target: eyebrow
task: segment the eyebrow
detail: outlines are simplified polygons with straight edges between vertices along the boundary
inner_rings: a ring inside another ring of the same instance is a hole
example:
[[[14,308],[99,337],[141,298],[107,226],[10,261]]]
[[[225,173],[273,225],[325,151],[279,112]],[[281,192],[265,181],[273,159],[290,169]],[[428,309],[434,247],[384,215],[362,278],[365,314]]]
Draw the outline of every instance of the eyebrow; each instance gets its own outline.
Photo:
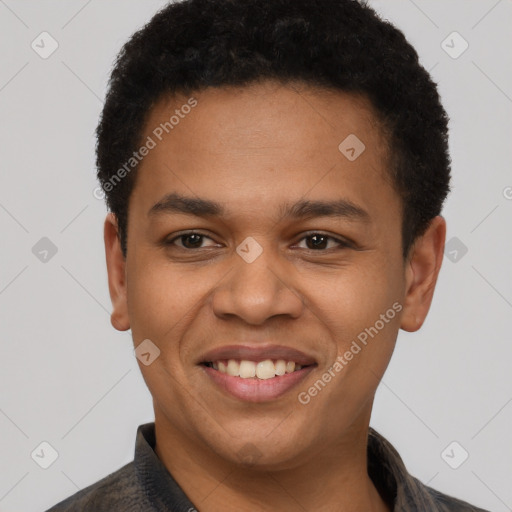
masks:
[[[304,219],[320,217],[344,218],[366,222],[370,222],[370,216],[367,211],[347,199],[329,200],[301,200],[293,204],[287,203],[280,206],[280,220],[289,219]],[[226,210],[223,205],[215,201],[194,197],[189,197],[176,193],[169,193],[150,208],[148,215],[151,216],[162,213],[169,214],[182,214],[203,217],[221,217],[226,215]]]

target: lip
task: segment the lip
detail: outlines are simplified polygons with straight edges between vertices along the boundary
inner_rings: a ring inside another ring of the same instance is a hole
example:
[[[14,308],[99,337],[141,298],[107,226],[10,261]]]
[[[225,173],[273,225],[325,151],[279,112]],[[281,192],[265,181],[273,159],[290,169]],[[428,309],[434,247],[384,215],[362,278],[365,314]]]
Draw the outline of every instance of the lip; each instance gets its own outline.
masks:
[[[315,364],[287,374],[268,379],[249,378],[233,377],[207,366],[202,367],[208,378],[212,380],[214,384],[233,397],[248,402],[264,402],[274,400],[282,396],[303,381],[316,366]]]
[[[256,345],[227,345],[213,349],[202,355],[197,364],[216,361],[233,359],[238,360],[248,360],[258,362],[268,359],[275,360],[282,359],[286,361],[293,361],[303,366],[308,366],[316,364],[316,360],[312,357],[307,355],[299,350],[281,345],[265,344],[260,344]]]
[[[294,348],[281,345],[259,343],[255,345],[227,345],[213,349],[205,353],[197,362],[211,381],[222,391],[238,399],[249,402],[262,402],[274,400],[280,397],[302,382],[317,365],[316,359]],[[274,361],[279,360],[292,361],[304,367],[299,370],[269,379],[248,378],[234,377],[223,373],[205,365],[204,363],[229,360],[233,359],[238,361],[246,360],[258,362],[270,359]]]

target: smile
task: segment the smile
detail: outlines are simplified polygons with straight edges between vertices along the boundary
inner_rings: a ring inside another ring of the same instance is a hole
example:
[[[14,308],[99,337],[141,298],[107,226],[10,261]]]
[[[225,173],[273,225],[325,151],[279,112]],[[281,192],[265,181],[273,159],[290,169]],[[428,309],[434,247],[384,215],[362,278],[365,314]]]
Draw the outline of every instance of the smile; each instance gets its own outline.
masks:
[[[244,401],[251,402],[262,402],[274,400],[284,395],[302,382],[317,365],[315,358],[292,347],[262,342],[257,344],[247,345],[229,345],[218,347],[207,352],[200,356],[196,362],[202,369],[210,384],[224,395]]]
[[[255,378],[263,380],[269,379],[288,374],[301,370],[303,366],[293,361],[287,361],[283,359],[275,360],[267,359],[262,361],[240,360],[228,359],[230,360],[221,360],[205,363],[205,365],[219,371],[221,373],[226,374],[232,377],[239,377],[245,379]]]

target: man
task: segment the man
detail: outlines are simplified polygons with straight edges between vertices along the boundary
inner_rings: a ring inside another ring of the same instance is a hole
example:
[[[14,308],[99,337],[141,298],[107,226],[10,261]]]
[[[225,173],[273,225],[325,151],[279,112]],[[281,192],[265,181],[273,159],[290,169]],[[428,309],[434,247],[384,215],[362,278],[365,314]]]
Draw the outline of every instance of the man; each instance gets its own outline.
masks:
[[[98,173],[110,211],[104,229],[113,327],[131,331],[142,373],[154,400],[155,422],[139,426],[134,461],[49,510],[54,511],[345,511],[478,511],[473,506],[430,489],[408,474],[396,450],[369,425],[375,392],[390,360],[399,330],[418,331],[427,315],[442,261],[446,227],[440,212],[449,188],[449,157],[447,151],[447,118],[434,85],[402,33],[355,0],[187,0],[167,6],[125,45],[114,68],[97,136]]]

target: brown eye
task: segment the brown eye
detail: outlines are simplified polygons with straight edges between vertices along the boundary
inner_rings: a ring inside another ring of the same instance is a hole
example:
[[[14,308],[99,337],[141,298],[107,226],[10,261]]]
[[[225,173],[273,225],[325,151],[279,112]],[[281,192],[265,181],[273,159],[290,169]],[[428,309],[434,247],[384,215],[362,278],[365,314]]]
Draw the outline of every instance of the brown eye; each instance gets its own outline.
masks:
[[[328,247],[329,242],[334,242],[338,247],[343,248],[348,247],[351,245],[346,241],[324,234],[318,233],[314,233],[304,237],[301,241],[306,239],[306,249],[314,251],[321,251],[328,250],[334,247]]]
[[[182,241],[182,245],[186,248],[195,248],[199,247],[202,243],[203,239],[203,235],[194,234],[191,234],[187,235],[183,235],[178,239]]]
[[[325,249],[328,242],[329,237],[327,237],[323,235],[313,235],[308,237],[305,239],[311,243],[309,243],[305,244],[307,245],[309,249]]]
[[[203,248],[202,244],[206,239],[210,240],[212,239],[200,233],[191,232],[189,233],[183,233],[165,242],[167,246],[175,246],[182,249],[190,249],[190,250]],[[180,241],[180,244],[175,242]]]

